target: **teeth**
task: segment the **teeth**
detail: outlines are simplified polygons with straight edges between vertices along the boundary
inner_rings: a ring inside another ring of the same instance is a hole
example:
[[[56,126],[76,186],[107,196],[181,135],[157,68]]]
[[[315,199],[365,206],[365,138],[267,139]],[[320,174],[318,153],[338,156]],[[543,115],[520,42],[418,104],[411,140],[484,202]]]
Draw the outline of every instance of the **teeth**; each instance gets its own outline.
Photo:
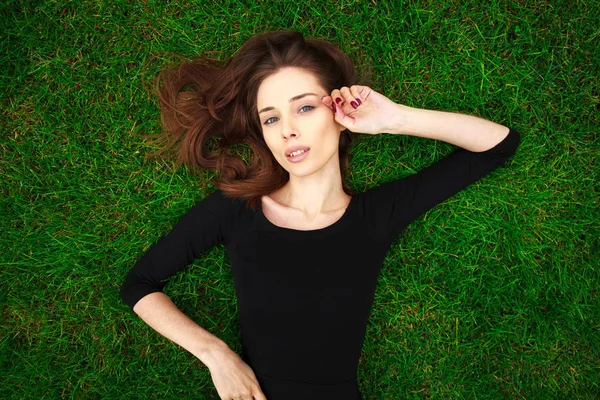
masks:
[[[294,157],[295,156],[301,154],[305,152],[305,150],[297,150],[297,151],[290,153],[290,156]]]

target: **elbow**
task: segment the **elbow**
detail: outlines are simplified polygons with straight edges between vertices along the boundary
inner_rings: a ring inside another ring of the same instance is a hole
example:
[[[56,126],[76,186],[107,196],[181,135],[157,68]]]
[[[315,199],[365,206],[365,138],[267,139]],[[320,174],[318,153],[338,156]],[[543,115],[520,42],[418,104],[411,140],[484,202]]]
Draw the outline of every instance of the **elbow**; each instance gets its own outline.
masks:
[[[514,155],[516,152],[520,144],[521,140],[521,136],[520,132],[511,128],[510,127],[510,131],[509,135],[511,139],[509,143],[511,151],[510,152],[510,156]]]
[[[140,286],[139,282],[136,282],[132,277],[131,272],[126,278],[124,282],[120,288],[120,296],[123,302],[129,306],[132,309],[139,299],[139,294],[140,290],[144,291],[144,288]]]
[[[129,306],[133,310],[138,301],[147,295],[154,292],[162,292],[163,287],[164,285],[155,284],[144,280],[138,280],[133,278],[130,274],[120,288],[120,295],[123,302]]]
[[[504,140],[497,145],[492,151],[495,155],[495,158],[503,164],[506,161],[512,157],[515,153],[520,144],[520,134],[516,129],[510,128],[509,133]]]
[[[520,137],[521,135],[519,131],[511,127],[509,127],[509,135],[507,136],[512,136],[513,140],[513,144],[514,142],[517,147],[520,142]]]
[[[130,303],[130,297],[131,289],[128,280],[127,280],[121,285],[120,290],[120,296],[123,302],[132,308],[133,308]]]

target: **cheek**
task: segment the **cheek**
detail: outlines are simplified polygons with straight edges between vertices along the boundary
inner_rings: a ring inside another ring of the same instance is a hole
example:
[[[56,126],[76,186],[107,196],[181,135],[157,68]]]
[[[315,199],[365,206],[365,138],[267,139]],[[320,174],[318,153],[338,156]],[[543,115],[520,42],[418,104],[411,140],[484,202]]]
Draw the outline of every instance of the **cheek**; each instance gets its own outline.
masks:
[[[334,131],[339,132],[339,128],[338,130],[339,125],[335,120],[333,113],[333,112],[328,109],[323,114],[321,119],[321,123],[324,129],[325,130],[330,131]]]
[[[269,150],[273,153],[275,153],[274,149],[276,148],[272,142],[273,140],[271,136],[270,137],[270,133],[264,134],[264,131],[263,133],[263,139]]]

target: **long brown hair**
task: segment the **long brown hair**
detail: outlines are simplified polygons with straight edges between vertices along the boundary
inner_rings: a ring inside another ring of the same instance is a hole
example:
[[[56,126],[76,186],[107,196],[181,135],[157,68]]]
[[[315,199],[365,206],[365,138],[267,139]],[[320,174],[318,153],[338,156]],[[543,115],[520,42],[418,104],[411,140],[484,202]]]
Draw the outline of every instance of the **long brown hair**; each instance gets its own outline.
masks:
[[[257,34],[248,39],[229,61],[224,62],[205,56],[201,56],[166,67],[158,75],[156,88],[160,103],[163,132],[157,136],[159,141],[165,141],[156,152],[147,157],[159,155],[175,146],[177,155],[177,164],[213,170],[217,176],[216,185],[227,197],[244,199],[247,205],[253,208],[260,206],[260,197],[281,188],[289,179],[289,174],[276,160],[264,141],[256,106],[258,88],[264,79],[284,67],[299,67],[313,73],[326,91],[357,84],[357,73],[354,65],[348,56],[335,45],[324,40],[304,38],[300,31],[282,30]],[[339,150],[343,189],[349,195],[355,194],[345,181],[349,162],[349,150],[355,134],[345,129],[340,135]]]

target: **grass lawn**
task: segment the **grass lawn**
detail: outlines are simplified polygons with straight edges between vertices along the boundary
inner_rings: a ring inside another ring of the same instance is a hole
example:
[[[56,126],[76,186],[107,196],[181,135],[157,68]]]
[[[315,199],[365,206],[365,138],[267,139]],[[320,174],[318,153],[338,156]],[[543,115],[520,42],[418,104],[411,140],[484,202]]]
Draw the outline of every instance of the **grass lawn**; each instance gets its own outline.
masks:
[[[222,60],[237,50],[248,37],[261,31],[289,28],[339,44],[371,78],[374,89],[407,106],[476,115],[518,129],[522,135],[518,153],[505,165],[414,221],[392,246],[381,273],[359,367],[359,384],[366,399],[598,399],[600,388],[599,158],[600,86],[600,3],[596,1],[350,1],[231,1],[225,2],[161,1],[4,1],[0,6],[0,302],[0,399],[218,399],[209,370],[198,359],[149,328],[120,299],[119,288],[134,262],[197,201],[215,189],[208,171],[191,171],[166,158],[144,160],[152,148],[141,136],[160,132],[159,103],[146,88],[162,66],[174,60],[207,52]],[[185,313],[240,352],[237,300],[225,248],[218,245],[172,279],[165,291]],[[401,135],[363,135],[352,149],[350,185],[360,191],[419,170],[454,150],[448,143]]]

